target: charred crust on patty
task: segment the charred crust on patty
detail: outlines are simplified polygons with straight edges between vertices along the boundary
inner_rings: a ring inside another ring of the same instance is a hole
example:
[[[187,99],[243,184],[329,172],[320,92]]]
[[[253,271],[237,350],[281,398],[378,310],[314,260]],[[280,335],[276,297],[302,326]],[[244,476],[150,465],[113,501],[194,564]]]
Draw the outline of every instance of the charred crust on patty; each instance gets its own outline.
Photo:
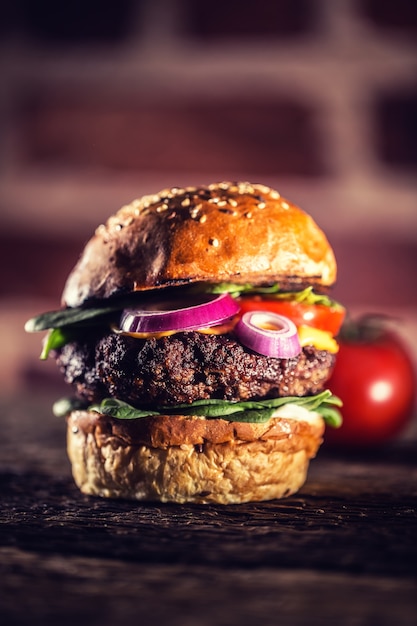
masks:
[[[67,382],[75,387],[79,396],[92,402],[96,402],[109,396],[122,398],[134,406],[168,405],[191,402],[212,397],[232,401],[294,395],[298,396],[311,395],[322,391],[334,364],[334,354],[307,346],[299,356],[291,359],[277,359],[256,354],[243,346],[231,335],[209,335],[196,332],[184,332],[159,339],[140,340],[126,335],[110,334],[81,342],[67,344],[61,351],[57,360]]]

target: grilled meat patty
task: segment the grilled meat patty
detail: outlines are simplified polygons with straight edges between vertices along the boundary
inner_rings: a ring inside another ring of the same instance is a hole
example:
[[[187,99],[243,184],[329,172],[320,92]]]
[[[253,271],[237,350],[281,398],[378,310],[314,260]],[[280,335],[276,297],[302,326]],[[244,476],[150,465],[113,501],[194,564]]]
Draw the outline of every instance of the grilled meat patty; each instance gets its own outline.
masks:
[[[307,346],[298,357],[289,359],[271,358],[254,353],[237,342],[233,335],[211,335],[194,332],[182,332],[170,336],[154,339],[142,340],[126,335],[112,333],[104,335],[89,336],[84,340],[67,344],[57,354],[57,362],[63,372],[66,382],[74,387],[78,396],[88,401],[97,402],[106,397],[114,397],[138,407],[167,406],[179,403],[189,403],[199,399],[215,398],[233,401],[274,397],[311,395],[322,391],[334,362],[334,354]]]

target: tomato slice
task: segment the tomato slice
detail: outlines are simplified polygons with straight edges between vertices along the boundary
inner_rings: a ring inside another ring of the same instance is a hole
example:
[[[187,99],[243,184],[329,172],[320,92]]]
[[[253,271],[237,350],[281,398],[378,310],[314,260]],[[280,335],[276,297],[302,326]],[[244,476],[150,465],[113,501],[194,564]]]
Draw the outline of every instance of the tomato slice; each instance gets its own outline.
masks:
[[[259,296],[244,297],[244,296],[239,298],[239,302],[241,309],[240,313],[243,314],[249,311],[260,310],[270,311],[287,317],[293,321],[296,326],[300,326],[305,325],[329,332],[334,336],[338,334],[345,316],[345,310],[341,305],[333,306],[328,306],[321,304],[310,304],[282,299],[276,299]]]

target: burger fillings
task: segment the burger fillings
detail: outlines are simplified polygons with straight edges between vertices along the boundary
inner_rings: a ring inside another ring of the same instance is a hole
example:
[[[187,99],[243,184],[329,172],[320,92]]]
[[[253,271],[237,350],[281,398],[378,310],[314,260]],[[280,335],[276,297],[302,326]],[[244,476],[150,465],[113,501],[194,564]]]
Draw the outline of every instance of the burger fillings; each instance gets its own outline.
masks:
[[[322,441],[325,422],[335,427],[340,423],[339,402],[326,388],[338,348],[335,337],[343,320],[344,309],[327,295],[336,278],[336,260],[327,238],[310,216],[265,185],[223,182],[205,187],[173,188],[131,202],[95,231],[66,282],[60,309],[40,315],[27,323],[27,331],[48,330],[41,358],[53,355],[75,397],[57,403],[54,410],[67,418],[67,447],[75,482],[85,494],[143,500],[226,504],[281,498],[297,491],[305,482],[310,459],[314,457]]]

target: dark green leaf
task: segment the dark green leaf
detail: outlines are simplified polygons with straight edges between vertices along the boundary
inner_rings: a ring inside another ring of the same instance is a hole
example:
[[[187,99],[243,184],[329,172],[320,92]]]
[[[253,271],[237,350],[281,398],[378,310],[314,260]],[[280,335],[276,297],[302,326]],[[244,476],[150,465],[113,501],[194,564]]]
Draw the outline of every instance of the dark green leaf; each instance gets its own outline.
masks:
[[[203,416],[209,419],[222,418],[228,421],[233,421],[259,423],[267,421],[278,407],[291,403],[303,406],[309,410],[318,412],[329,425],[337,427],[340,423],[340,414],[335,407],[341,405],[341,401],[327,390],[315,396],[299,397],[285,397],[267,400],[242,402],[233,402],[216,399],[201,400],[190,404],[181,404],[169,407],[163,407],[156,411],[144,409],[137,409],[126,403],[116,399],[104,399],[100,405],[93,405],[88,409],[119,419],[138,419],[152,415],[173,414],[180,412],[185,415]]]
[[[117,311],[120,306],[113,306],[94,308],[70,308],[54,311],[46,312],[27,321],[25,327],[26,332],[36,332],[82,324]]]
[[[241,295],[267,295],[275,299],[288,300],[311,305],[318,305],[336,307],[341,306],[326,295],[314,293],[312,285],[298,292],[289,292],[281,291],[279,284],[275,284],[268,286],[255,286],[248,283],[244,284],[238,284],[225,282],[208,286],[207,289],[212,293],[221,293],[228,292],[237,297]]]
[[[245,410],[241,412],[227,415],[226,419],[231,422],[236,421],[236,422],[257,423],[263,423],[268,421],[272,416],[274,409],[265,409],[260,407],[259,409],[255,410]]]
[[[160,296],[161,292],[156,291],[130,293],[126,296],[109,299],[97,304],[96,306],[67,308],[43,313],[27,321],[25,327],[26,332],[38,332],[51,329],[72,326],[83,326],[105,321],[105,318],[126,308],[131,307]],[[319,304],[327,306],[340,306],[327,296],[314,293],[313,288],[309,287],[299,292],[281,292],[278,284],[264,287],[256,287],[249,284],[238,285],[233,283],[205,284],[199,284],[192,286],[184,286],[180,288],[185,297],[188,290],[191,294],[195,292],[221,293],[228,292],[236,297],[242,294],[267,294],[273,298],[293,300],[309,304]],[[163,289],[165,298],[167,290]]]
[[[339,428],[342,424],[343,419],[341,413],[335,408],[326,406],[322,406],[318,411],[328,426],[335,428]]]
[[[79,327],[90,326],[96,323],[106,324],[114,316],[126,308],[131,308],[159,300],[163,297],[164,300],[168,299],[175,294],[181,293],[183,299],[188,290],[192,293],[191,289],[187,286],[183,286],[180,293],[178,288],[174,289],[166,288],[162,290],[151,290],[143,292],[133,292],[129,294],[108,299],[101,301],[97,301],[95,305],[75,307],[70,307],[53,311],[46,312],[32,318],[26,322],[25,327],[26,332],[37,332],[55,328],[72,327]]]
[[[160,414],[159,412],[150,410],[143,410],[137,409],[126,403],[116,399],[108,398],[103,400],[100,404],[90,406],[89,410],[93,411],[119,419],[129,420],[130,419],[136,419]]]
[[[71,340],[71,333],[69,333],[64,330],[56,328],[56,329],[50,330],[45,338],[42,350],[40,357],[41,360],[46,360],[52,350],[56,350],[62,347]]]

